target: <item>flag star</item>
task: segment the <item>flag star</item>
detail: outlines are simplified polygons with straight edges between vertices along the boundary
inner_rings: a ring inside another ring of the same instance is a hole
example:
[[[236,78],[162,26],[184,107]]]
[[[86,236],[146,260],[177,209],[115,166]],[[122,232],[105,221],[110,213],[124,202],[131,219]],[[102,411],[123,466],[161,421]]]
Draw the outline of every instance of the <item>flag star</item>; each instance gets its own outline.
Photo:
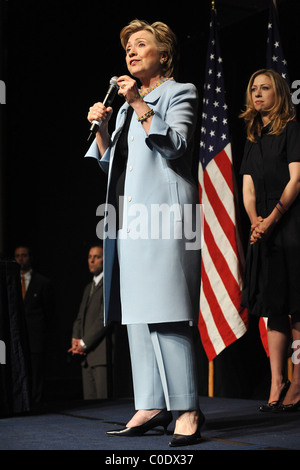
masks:
[[[276,2],[270,2],[272,6],[270,6],[269,13],[268,27],[267,50],[267,66],[275,69],[285,79],[289,82],[288,72],[286,69],[287,63],[283,55],[282,45],[279,34],[276,17],[276,9],[272,4]]]
[[[210,37],[209,42],[210,49],[208,53],[208,60],[206,72],[206,86],[204,92],[204,98],[203,102],[201,132],[199,152],[200,152],[200,161],[204,163],[203,168],[208,165],[212,158],[221,151],[229,140],[227,125],[227,111],[228,107],[225,103],[225,93],[223,79],[223,61],[218,49],[212,47],[212,37]],[[215,39],[214,43],[217,44],[219,40]],[[275,41],[275,40],[272,41],[272,45]]]

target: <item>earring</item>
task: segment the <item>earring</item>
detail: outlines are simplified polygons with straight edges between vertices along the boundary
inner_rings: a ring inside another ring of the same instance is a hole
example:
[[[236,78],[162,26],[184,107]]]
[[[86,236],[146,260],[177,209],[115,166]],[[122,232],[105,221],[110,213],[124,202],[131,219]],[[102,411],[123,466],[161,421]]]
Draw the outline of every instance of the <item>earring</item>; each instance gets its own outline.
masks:
[[[161,60],[160,58],[160,62],[162,65],[165,61],[166,60],[162,58]]]

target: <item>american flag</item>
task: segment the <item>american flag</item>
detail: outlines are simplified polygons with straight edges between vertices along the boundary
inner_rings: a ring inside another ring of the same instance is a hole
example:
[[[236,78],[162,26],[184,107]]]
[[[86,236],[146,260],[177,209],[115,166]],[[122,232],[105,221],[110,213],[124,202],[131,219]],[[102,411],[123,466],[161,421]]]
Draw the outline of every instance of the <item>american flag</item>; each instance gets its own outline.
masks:
[[[244,261],[237,222],[234,182],[232,163],[231,145],[229,136],[227,112],[223,79],[223,69],[216,26],[216,10],[212,9],[206,68],[201,126],[199,177],[199,192],[204,211],[204,240],[202,250],[200,303],[199,322],[198,326],[203,346],[210,362],[228,346],[243,335],[247,331],[248,312],[240,306],[242,285],[243,265]]]
[[[280,38],[278,25],[277,18],[277,12],[274,4],[274,0],[271,0],[269,10],[268,30],[267,43],[267,51],[266,66],[280,73],[282,77],[286,80],[290,87],[290,81],[288,72],[287,67],[287,62],[284,55],[282,44]],[[269,351],[267,337],[267,318],[261,317],[259,321],[259,327],[261,340],[267,356],[269,356]]]
[[[267,45],[267,68],[271,68],[275,70],[283,76],[289,85],[290,83],[289,76],[287,68],[287,62],[284,55],[282,44],[280,38],[278,25],[277,20],[277,12],[273,0],[271,0],[269,10],[268,32]]]

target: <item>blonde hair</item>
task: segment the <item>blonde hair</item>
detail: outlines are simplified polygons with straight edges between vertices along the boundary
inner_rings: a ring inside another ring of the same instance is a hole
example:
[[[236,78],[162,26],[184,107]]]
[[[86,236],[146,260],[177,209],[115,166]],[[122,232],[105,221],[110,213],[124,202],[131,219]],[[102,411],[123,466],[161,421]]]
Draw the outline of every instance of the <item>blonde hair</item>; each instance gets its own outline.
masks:
[[[135,19],[121,30],[120,37],[122,46],[125,51],[130,36],[134,33],[142,30],[149,31],[154,36],[159,52],[166,55],[167,59],[162,65],[162,75],[169,77],[173,75],[178,57],[177,44],[177,39],[171,28],[164,23],[158,21],[150,25],[148,22],[141,20]]]
[[[252,142],[256,142],[254,134],[261,135],[263,124],[259,113],[255,109],[252,98],[252,88],[255,78],[260,75],[264,75],[268,76],[272,83],[275,94],[275,98],[273,106],[269,110],[270,113],[271,127],[269,134],[279,135],[283,130],[288,122],[295,118],[295,110],[292,103],[290,90],[284,78],[277,72],[272,69],[260,69],[253,74],[250,79],[247,87],[246,96],[246,107],[245,111],[241,113],[239,117],[244,119],[246,126],[247,138]]]

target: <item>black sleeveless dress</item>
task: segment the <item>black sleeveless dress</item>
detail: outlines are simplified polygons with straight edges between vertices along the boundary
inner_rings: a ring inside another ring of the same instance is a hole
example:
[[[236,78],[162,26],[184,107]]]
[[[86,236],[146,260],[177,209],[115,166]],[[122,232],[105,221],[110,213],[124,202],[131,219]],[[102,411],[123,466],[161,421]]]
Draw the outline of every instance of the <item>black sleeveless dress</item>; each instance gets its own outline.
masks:
[[[248,308],[249,312],[259,316],[268,317],[286,315],[296,315],[300,322],[300,194],[278,223],[268,239],[248,246],[246,260],[244,283],[242,295],[242,305]],[[247,141],[241,166],[240,173],[251,175],[254,184],[256,197],[257,216],[267,217],[273,210],[290,178],[288,164],[300,160],[300,123],[290,121],[279,136],[268,134],[270,126],[265,127],[262,134],[255,143]]]

